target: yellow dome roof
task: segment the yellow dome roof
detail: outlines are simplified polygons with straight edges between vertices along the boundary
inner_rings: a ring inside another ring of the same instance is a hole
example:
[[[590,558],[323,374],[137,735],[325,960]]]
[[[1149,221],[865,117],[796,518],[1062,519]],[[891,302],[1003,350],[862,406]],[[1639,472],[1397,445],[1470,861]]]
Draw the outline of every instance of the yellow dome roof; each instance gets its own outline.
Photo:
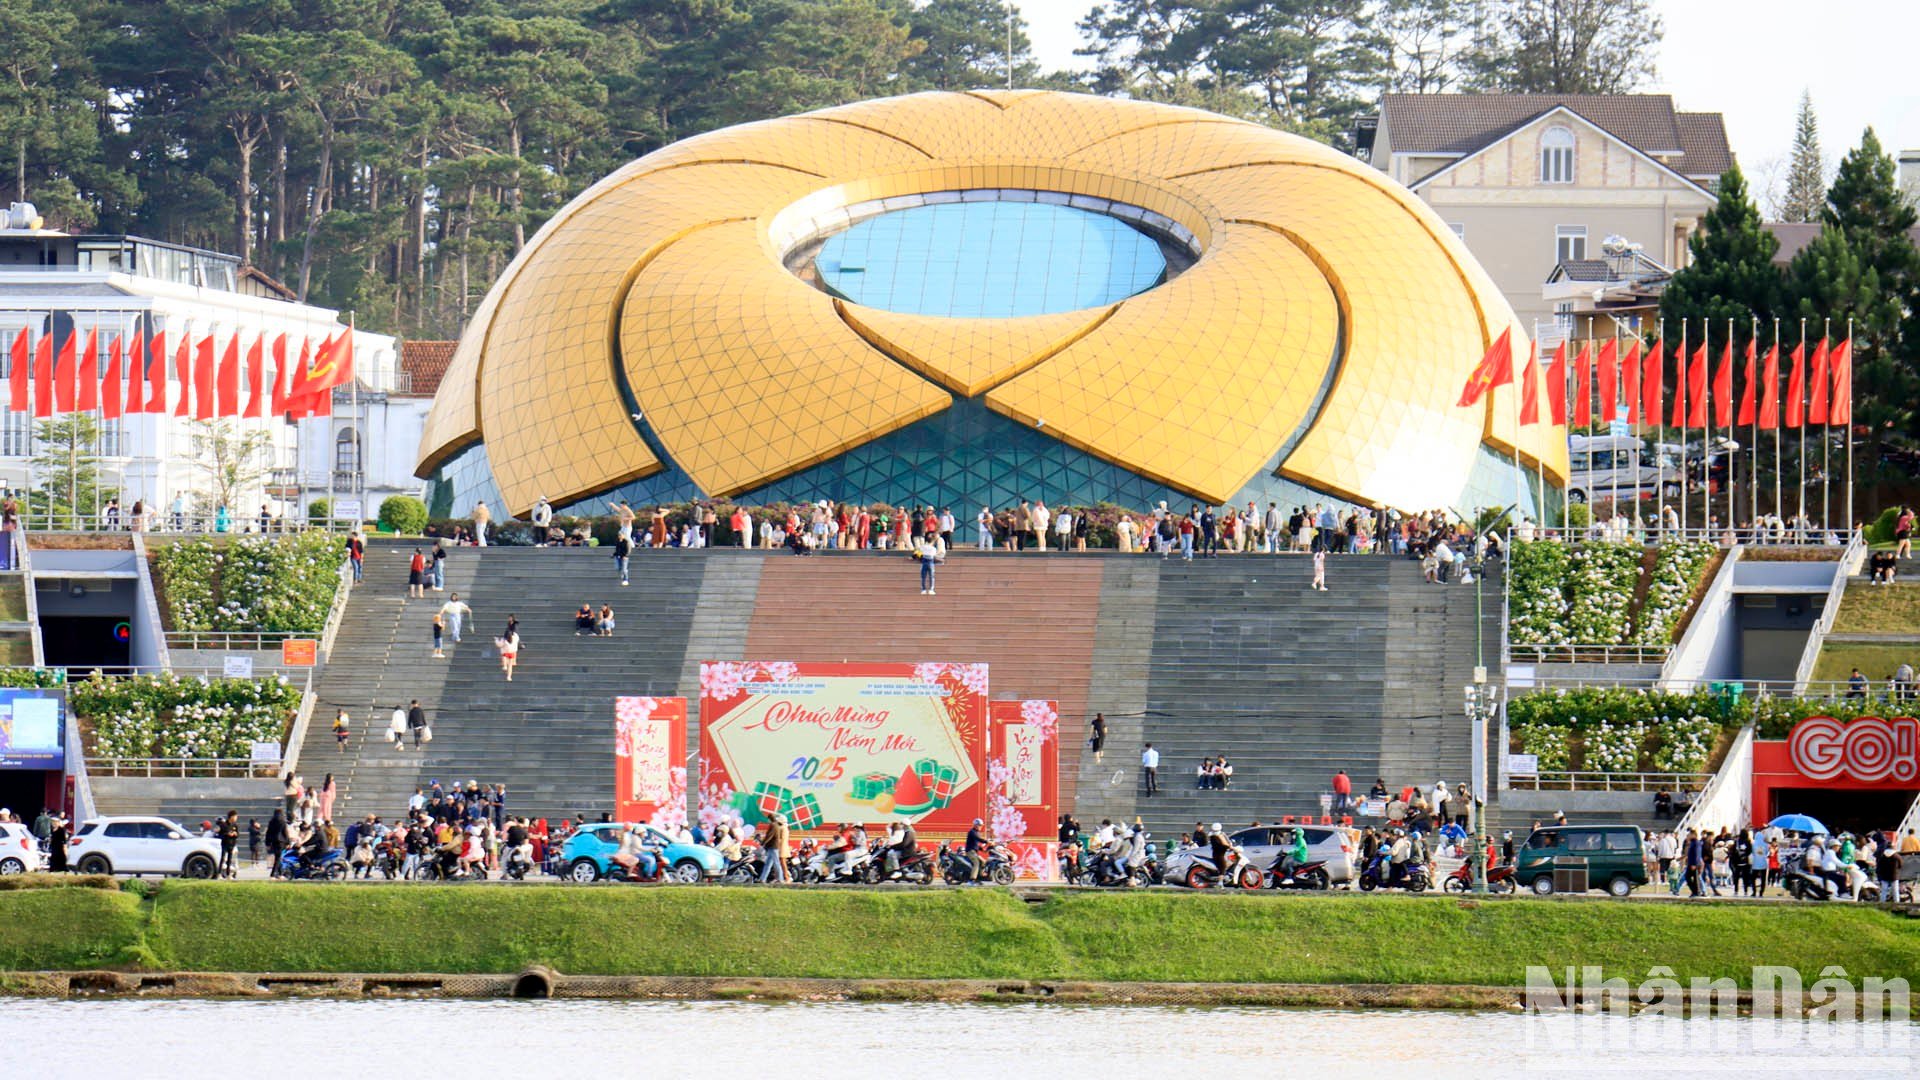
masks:
[[[681,141],[620,168],[561,209],[529,242],[478,307],[438,392],[419,454],[422,476],[480,440],[509,510],[524,511],[542,495],[563,504],[663,470],[622,397],[629,392],[660,448],[709,496],[744,493],[950,407],[958,395],[1121,467],[1216,503],[1230,498],[1289,445],[1278,475],[1351,500],[1416,509],[1447,501],[1465,485],[1481,443],[1512,452],[1514,401],[1505,387],[1479,409],[1455,408],[1461,385],[1492,339],[1514,322],[1510,308],[1457,238],[1420,200],[1365,164],[1298,136],[1196,110],[1051,91],[912,94],[734,127]],[[790,250],[846,222],[846,207],[905,196],[976,188],[1058,192],[1136,207],[1193,239],[1194,265],[1159,286],[1096,309],[1005,319],[950,318],[865,308],[812,287],[782,264]],[[1525,428],[1519,451],[1563,481],[1566,451],[1554,427]]]

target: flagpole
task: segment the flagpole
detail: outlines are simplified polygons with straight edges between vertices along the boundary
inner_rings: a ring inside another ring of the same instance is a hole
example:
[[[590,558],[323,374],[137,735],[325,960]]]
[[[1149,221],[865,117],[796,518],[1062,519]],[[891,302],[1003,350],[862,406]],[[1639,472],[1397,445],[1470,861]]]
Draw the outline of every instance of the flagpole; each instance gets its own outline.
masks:
[[[1730,445],[1726,470],[1727,478],[1727,494],[1728,520],[1725,524],[1725,529],[1730,535],[1736,526],[1735,496],[1737,485],[1737,455],[1731,448],[1736,430],[1737,415],[1734,410],[1733,388],[1733,372],[1734,364],[1732,348],[1735,338],[1735,321],[1730,315],[1728,321],[1729,327],[1725,350],[1728,373],[1728,391],[1726,404],[1728,412],[1728,440]]]
[[[357,532],[365,517],[364,488],[365,468],[364,455],[368,425],[358,411],[358,374],[356,362],[357,345],[355,325],[356,313],[350,309],[347,347],[350,390],[350,412],[353,416],[354,430],[353,459],[354,473],[351,479],[357,508],[353,531]],[[1516,423],[1516,441],[1515,458],[1518,465],[1518,428]]]
[[[1830,428],[1831,399],[1830,390],[1831,382],[1830,317],[1824,317],[1822,347],[1827,350],[1828,370],[1821,375],[1825,383],[1823,396],[1828,398],[1822,420],[1821,448],[1822,452],[1822,532],[1831,532],[1830,505]]]
[[[1679,414],[1681,422],[1680,462],[1681,470],[1679,527],[1683,538],[1688,527],[1688,499],[1691,477],[1691,470],[1687,446],[1689,413],[1691,402],[1684,400],[1690,388],[1689,383],[1688,320],[1683,317],[1680,338],[1680,348],[1676,356],[1676,377],[1678,396],[1682,405]]]
[[[1805,441],[1806,415],[1803,406],[1805,398],[1804,366],[1807,361],[1806,346],[1806,316],[1800,318],[1799,350],[1801,359],[1800,364],[1803,374],[1800,398],[1795,402],[1796,410],[1800,415],[1800,422],[1797,426],[1797,453],[1799,474],[1796,521],[1796,531],[1806,520],[1806,495],[1805,472],[1806,466]]]
[[[1655,404],[1654,413],[1656,436],[1653,451],[1656,479],[1656,511],[1657,533],[1664,529],[1664,495],[1666,479],[1660,446],[1664,436],[1664,425],[1660,407],[1664,405],[1664,386],[1659,385],[1653,396]],[[1642,422],[1646,421],[1645,410],[1647,374],[1643,363],[1642,382]],[[1659,320],[1659,333],[1655,348],[1664,352],[1664,318]],[[1656,383],[1664,383],[1664,358],[1659,358],[1660,376]]]
[[[1771,388],[1775,395],[1775,419],[1773,428],[1775,447],[1775,464],[1776,526],[1783,515],[1783,508],[1781,474],[1781,444],[1782,438],[1779,393],[1779,366],[1776,360]],[[1779,344],[1779,318],[1775,316],[1770,348],[1776,356]]]
[[[1614,375],[1611,381],[1616,395],[1603,403],[1607,412],[1605,420],[1610,441],[1612,430],[1612,425],[1615,415],[1619,378],[1622,373],[1618,370],[1620,351],[1619,353],[1620,328],[1618,319],[1613,319],[1614,333]],[[1618,504],[1618,468],[1610,468],[1610,513],[1615,520],[1620,516]],[[1613,452],[1609,450],[1609,462],[1618,462]]]
[[[1751,361],[1745,397],[1750,395],[1754,405],[1751,432],[1749,489],[1750,493],[1749,513],[1750,521],[1756,521],[1760,516],[1758,512],[1758,447],[1760,399],[1758,381],[1761,374],[1760,367],[1761,362],[1758,352],[1758,327],[1757,314],[1750,313],[1750,334],[1748,350]]]
[[[1854,490],[1857,482],[1854,473],[1851,431],[1853,426],[1852,415],[1852,388],[1854,381],[1853,370],[1856,365],[1853,347],[1854,318],[1850,314],[1847,327],[1848,369],[1848,380],[1846,389],[1848,398],[1847,421],[1842,431],[1845,448],[1846,472],[1847,484],[1845,493],[1846,501],[1846,519],[1849,530],[1849,542],[1857,522],[1854,516]],[[1829,409],[1831,414],[1832,404],[1830,400]]]
[[[1536,521],[1543,534],[1546,526],[1545,503],[1544,454],[1536,454],[1537,483],[1536,498]],[[1541,361],[1540,341],[1538,330],[1540,321],[1536,318],[1533,322],[1530,346],[1534,376],[1544,376]],[[1551,427],[1551,407],[1549,403],[1546,427]],[[1536,421],[1538,418],[1539,401],[1536,397]],[[1541,377],[1540,382],[1544,387],[1545,379]]]

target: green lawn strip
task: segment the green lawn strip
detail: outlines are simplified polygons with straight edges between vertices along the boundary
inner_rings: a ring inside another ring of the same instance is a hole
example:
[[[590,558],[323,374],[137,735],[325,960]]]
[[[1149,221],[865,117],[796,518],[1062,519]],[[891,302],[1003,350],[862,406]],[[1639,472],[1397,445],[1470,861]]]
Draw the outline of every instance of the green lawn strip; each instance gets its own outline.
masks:
[[[23,622],[27,620],[28,614],[25,590],[25,576],[20,574],[9,574],[0,577],[0,621],[13,622]]]
[[[1920,668],[1920,643],[1888,645],[1830,641],[1824,643],[1817,659],[1813,680],[1843,682],[1848,679],[1852,668],[1857,666],[1870,681],[1869,693],[1878,694],[1884,691],[1886,681],[1903,661]]]
[[[1566,965],[1601,964],[1611,976],[1644,977],[1649,968],[1663,964],[1684,980],[1695,975],[1733,978],[1745,986],[1755,965],[1779,964],[1798,968],[1809,980],[1828,964],[1841,964],[1851,973],[1920,978],[1920,922],[1853,905],[1802,908],[1777,905],[1676,905],[1639,902],[1540,902],[1523,899],[1479,903],[1415,897],[1323,898],[1259,895],[1198,898],[1172,895],[1063,894],[1044,905],[1039,916],[1067,942],[1076,974],[1098,980],[1515,985],[1524,981],[1527,965],[1548,965],[1559,979]]]
[[[1899,633],[1920,634],[1920,584],[1896,584],[1889,586],[1859,586],[1846,589],[1832,630],[1839,633]]]
[[[995,891],[948,893],[545,887],[286,886],[277,884],[168,882],[157,894],[149,936],[153,952],[169,965],[194,970],[384,972],[511,972],[539,962],[571,974],[625,974],[887,978],[988,978],[1057,976],[1062,956],[1050,935],[1013,896]]]
[[[137,895],[93,888],[32,888],[0,892],[0,970],[76,969],[115,966],[138,962],[144,921]]]

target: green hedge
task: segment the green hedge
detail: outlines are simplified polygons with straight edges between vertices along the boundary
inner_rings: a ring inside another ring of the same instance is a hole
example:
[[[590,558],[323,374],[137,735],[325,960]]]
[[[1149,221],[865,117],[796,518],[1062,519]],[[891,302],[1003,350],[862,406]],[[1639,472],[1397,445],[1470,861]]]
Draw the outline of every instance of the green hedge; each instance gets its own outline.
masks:
[[[154,545],[151,554],[165,600],[168,629],[178,631],[275,631],[319,633],[336,596],[344,551],[342,538],[318,532],[274,537],[243,537],[220,541],[206,538]]]
[[[403,535],[417,535],[423,532],[428,522],[428,513],[425,504],[415,497],[403,495],[392,495],[383,500],[379,508],[377,522],[380,528],[386,531]]]
[[[72,709],[92,738],[92,754],[111,757],[246,758],[254,742],[281,741],[300,703],[301,690],[284,679],[182,679],[169,675],[108,679],[97,677],[69,685]]]

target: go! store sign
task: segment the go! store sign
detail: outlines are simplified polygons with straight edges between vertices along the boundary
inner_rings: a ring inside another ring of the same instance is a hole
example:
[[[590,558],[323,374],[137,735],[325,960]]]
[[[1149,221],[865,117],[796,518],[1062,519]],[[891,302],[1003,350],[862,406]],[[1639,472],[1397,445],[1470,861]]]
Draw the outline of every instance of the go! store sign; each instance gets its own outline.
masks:
[[[1889,781],[1904,782],[1920,778],[1920,722],[1912,717],[1881,718],[1865,717],[1846,723],[1831,717],[1811,717],[1795,725],[1788,738],[1788,756],[1794,769],[1808,778],[1821,781],[1846,778],[1865,783]]]

